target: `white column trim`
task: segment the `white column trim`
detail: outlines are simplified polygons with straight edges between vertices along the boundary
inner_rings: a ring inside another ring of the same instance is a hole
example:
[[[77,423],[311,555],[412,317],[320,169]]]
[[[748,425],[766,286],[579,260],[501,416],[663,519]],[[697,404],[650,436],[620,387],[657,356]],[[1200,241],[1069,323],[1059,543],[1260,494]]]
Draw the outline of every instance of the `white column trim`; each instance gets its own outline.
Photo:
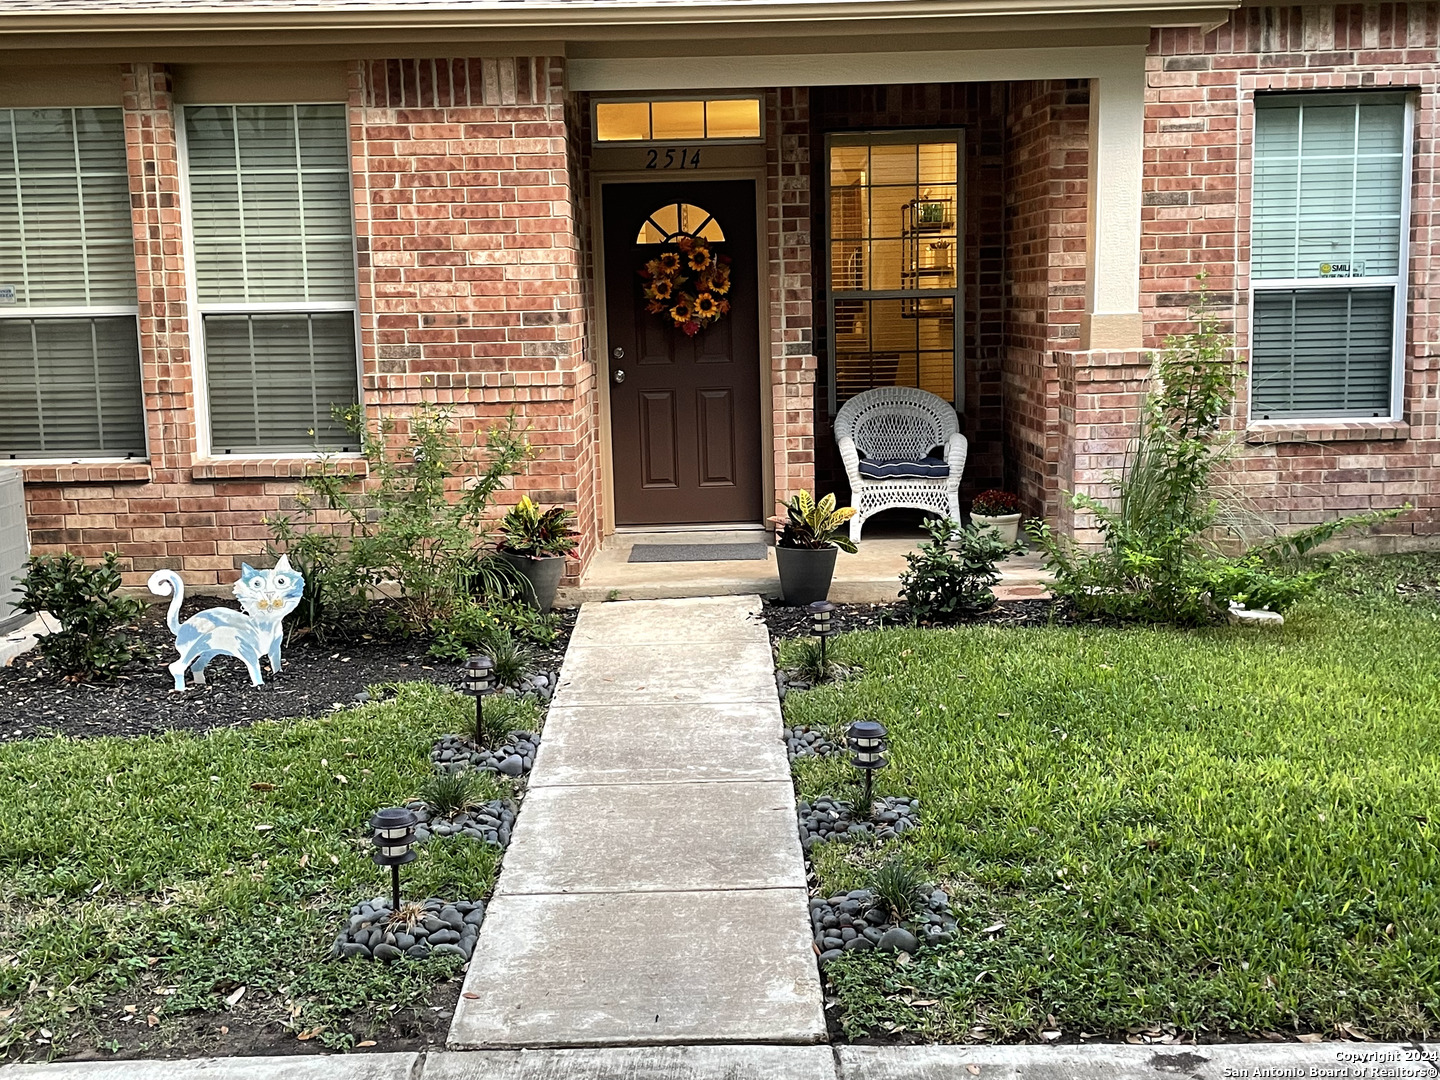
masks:
[[[1114,57],[1107,69],[1091,79],[1087,249],[1088,254],[1086,311],[1082,326],[1082,348],[1135,349],[1142,345],[1143,328],[1140,313],[1140,253],[1145,135],[1144,130],[1146,77],[1144,48],[1135,48]]]

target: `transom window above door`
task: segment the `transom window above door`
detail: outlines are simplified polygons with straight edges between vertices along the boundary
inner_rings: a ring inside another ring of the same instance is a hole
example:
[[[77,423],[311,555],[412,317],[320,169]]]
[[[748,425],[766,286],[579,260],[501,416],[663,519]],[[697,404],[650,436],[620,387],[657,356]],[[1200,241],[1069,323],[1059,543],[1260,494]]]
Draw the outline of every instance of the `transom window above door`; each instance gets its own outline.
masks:
[[[650,214],[640,228],[635,241],[637,245],[665,243],[687,235],[713,242],[722,242],[726,239],[723,230],[717,220],[704,209],[689,203],[676,202],[663,205]]]
[[[758,97],[723,97],[680,100],[599,101],[594,104],[594,130],[596,143],[662,143],[712,141],[758,141],[762,134],[760,102]]]

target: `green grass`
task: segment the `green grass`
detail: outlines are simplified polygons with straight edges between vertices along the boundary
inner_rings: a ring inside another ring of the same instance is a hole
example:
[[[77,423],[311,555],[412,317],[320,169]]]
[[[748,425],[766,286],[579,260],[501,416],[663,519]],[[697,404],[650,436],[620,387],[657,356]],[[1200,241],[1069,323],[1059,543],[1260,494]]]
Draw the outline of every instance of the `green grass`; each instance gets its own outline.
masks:
[[[272,1021],[335,1046],[349,1045],[402,1010],[423,1007],[433,986],[459,967],[450,958],[393,966],[326,959],[333,939],[355,901],[387,892],[388,885],[370,859],[367,821],[373,810],[412,798],[431,772],[427,753],[438,734],[459,730],[473,712],[471,701],[422,684],[406,684],[394,699],[313,719],[261,723],[246,729],[132,739],[44,739],[0,746],[0,1018],[0,1046],[13,1053],[63,1047],[71,1037],[83,1040],[135,1003],[139,1024],[192,1011],[225,1013],[224,996],[245,985],[244,1010],[251,1021]],[[406,895],[477,898],[490,891],[499,857],[487,845],[436,839],[405,872]]]
[[[890,730],[893,764],[878,777],[877,793],[920,795],[923,827],[898,841],[898,850],[952,891],[961,931],[955,943],[920,953],[906,967],[876,953],[848,956],[829,968],[851,1035],[904,1031],[935,1039],[1026,1038],[1054,1023],[1068,1037],[1167,1025],[1203,1035],[1337,1030],[1346,1023],[1383,1039],[1440,1034],[1440,654],[1440,609],[1424,588],[1394,588],[1417,575],[1433,581],[1438,562],[1343,564],[1337,587],[1352,596],[1305,605],[1278,632],[1228,627],[1191,632],[1144,628],[976,628],[875,632],[836,639],[837,660],[863,664],[863,678],[787,698],[787,722],[842,726],[854,718],[879,718]],[[817,871],[825,891],[858,887],[883,856],[873,847],[832,845],[817,850]],[[854,794],[853,771],[840,759],[796,762],[800,795]]]

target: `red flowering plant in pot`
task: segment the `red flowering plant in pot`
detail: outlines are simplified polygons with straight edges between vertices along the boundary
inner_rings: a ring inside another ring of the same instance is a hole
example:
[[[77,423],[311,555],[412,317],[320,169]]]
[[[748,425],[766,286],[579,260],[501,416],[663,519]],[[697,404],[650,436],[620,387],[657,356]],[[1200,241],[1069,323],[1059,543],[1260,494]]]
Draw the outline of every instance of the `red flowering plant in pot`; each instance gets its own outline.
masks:
[[[1011,545],[1016,544],[1021,518],[1019,499],[1015,494],[997,489],[989,489],[978,494],[971,503],[971,521],[978,527],[995,529],[1001,541]]]

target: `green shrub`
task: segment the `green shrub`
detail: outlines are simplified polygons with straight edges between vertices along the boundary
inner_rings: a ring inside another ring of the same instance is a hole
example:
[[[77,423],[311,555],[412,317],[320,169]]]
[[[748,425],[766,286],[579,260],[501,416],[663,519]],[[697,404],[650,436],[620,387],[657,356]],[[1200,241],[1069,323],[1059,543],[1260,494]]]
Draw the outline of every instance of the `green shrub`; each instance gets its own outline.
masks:
[[[277,554],[284,551],[306,576],[307,594],[299,609],[315,628],[333,627],[365,607],[378,589],[399,587],[398,611],[401,630],[422,633],[469,601],[477,588],[487,596],[500,595],[507,582],[518,587],[518,577],[486,550],[486,511],[498,489],[537,453],[511,413],[504,422],[482,433],[464,434],[449,407],[422,402],[407,416],[369,424],[358,406],[338,413],[358,439],[369,470],[369,482],[359,485],[328,465],[305,479],[298,519],[283,515],[268,520]]]
[[[26,574],[17,583],[22,598],[13,605],[20,611],[32,614],[47,612],[61,625],[59,631],[39,637],[37,647],[46,664],[60,674],[80,680],[112,678],[133,660],[154,655],[151,649],[136,636],[133,624],[147,608],[144,600],[116,595],[122,581],[115,552],[108,552],[99,566],[88,566],[72,553],[34,556],[28,560]]]
[[[515,636],[543,645],[550,644],[559,639],[560,618],[552,613],[541,613],[526,603],[513,599],[482,601],[472,599],[458,605],[447,615],[433,624],[434,639],[429,650],[433,656],[459,661],[475,653],[491,651],[504,635]]]
[[[1221,549],[1220,519],[1234,517],[1218,496],[1212,478],[1227,449],[1220,431],[1234,401],[1239,373],[1231,352],[1233,343],[1211,309],[1202,272],[1193,331],[1168,337],[1153,362],[1151,391],[1144,401],[1122,474],[1109,480],[1116,494],[1112,505],[1083,494],[1072,495],[1072,506],[1093,515],[1104,546],[1099,552],[1084,552],[1037,521],[1026,527],[1056,577],[1050,591],[1072,601],[1083,615],[1194,626],[1223,618],[1231,602],[1280,611],[1313,590],[1320,577],[1299,571],[1299,559],[1321,543],[1351,529],[1369,526],[1403,512],[1390,510],[1347,517],[1249,547],[1237,556]],[[1232,528],[1231,546],[1245,546]]]
[[[928,622],[945,622],[988,609],[996,600],[992,587],[1001,578],[994,565],[1016,549],[1000,540],[996,529],[970,525],[962,529],[953,519],[929,519],[924,525],[932,539],[921,544],[918,551],[906,555],[907,569],[902,573],[900,594],[917,620]]]

